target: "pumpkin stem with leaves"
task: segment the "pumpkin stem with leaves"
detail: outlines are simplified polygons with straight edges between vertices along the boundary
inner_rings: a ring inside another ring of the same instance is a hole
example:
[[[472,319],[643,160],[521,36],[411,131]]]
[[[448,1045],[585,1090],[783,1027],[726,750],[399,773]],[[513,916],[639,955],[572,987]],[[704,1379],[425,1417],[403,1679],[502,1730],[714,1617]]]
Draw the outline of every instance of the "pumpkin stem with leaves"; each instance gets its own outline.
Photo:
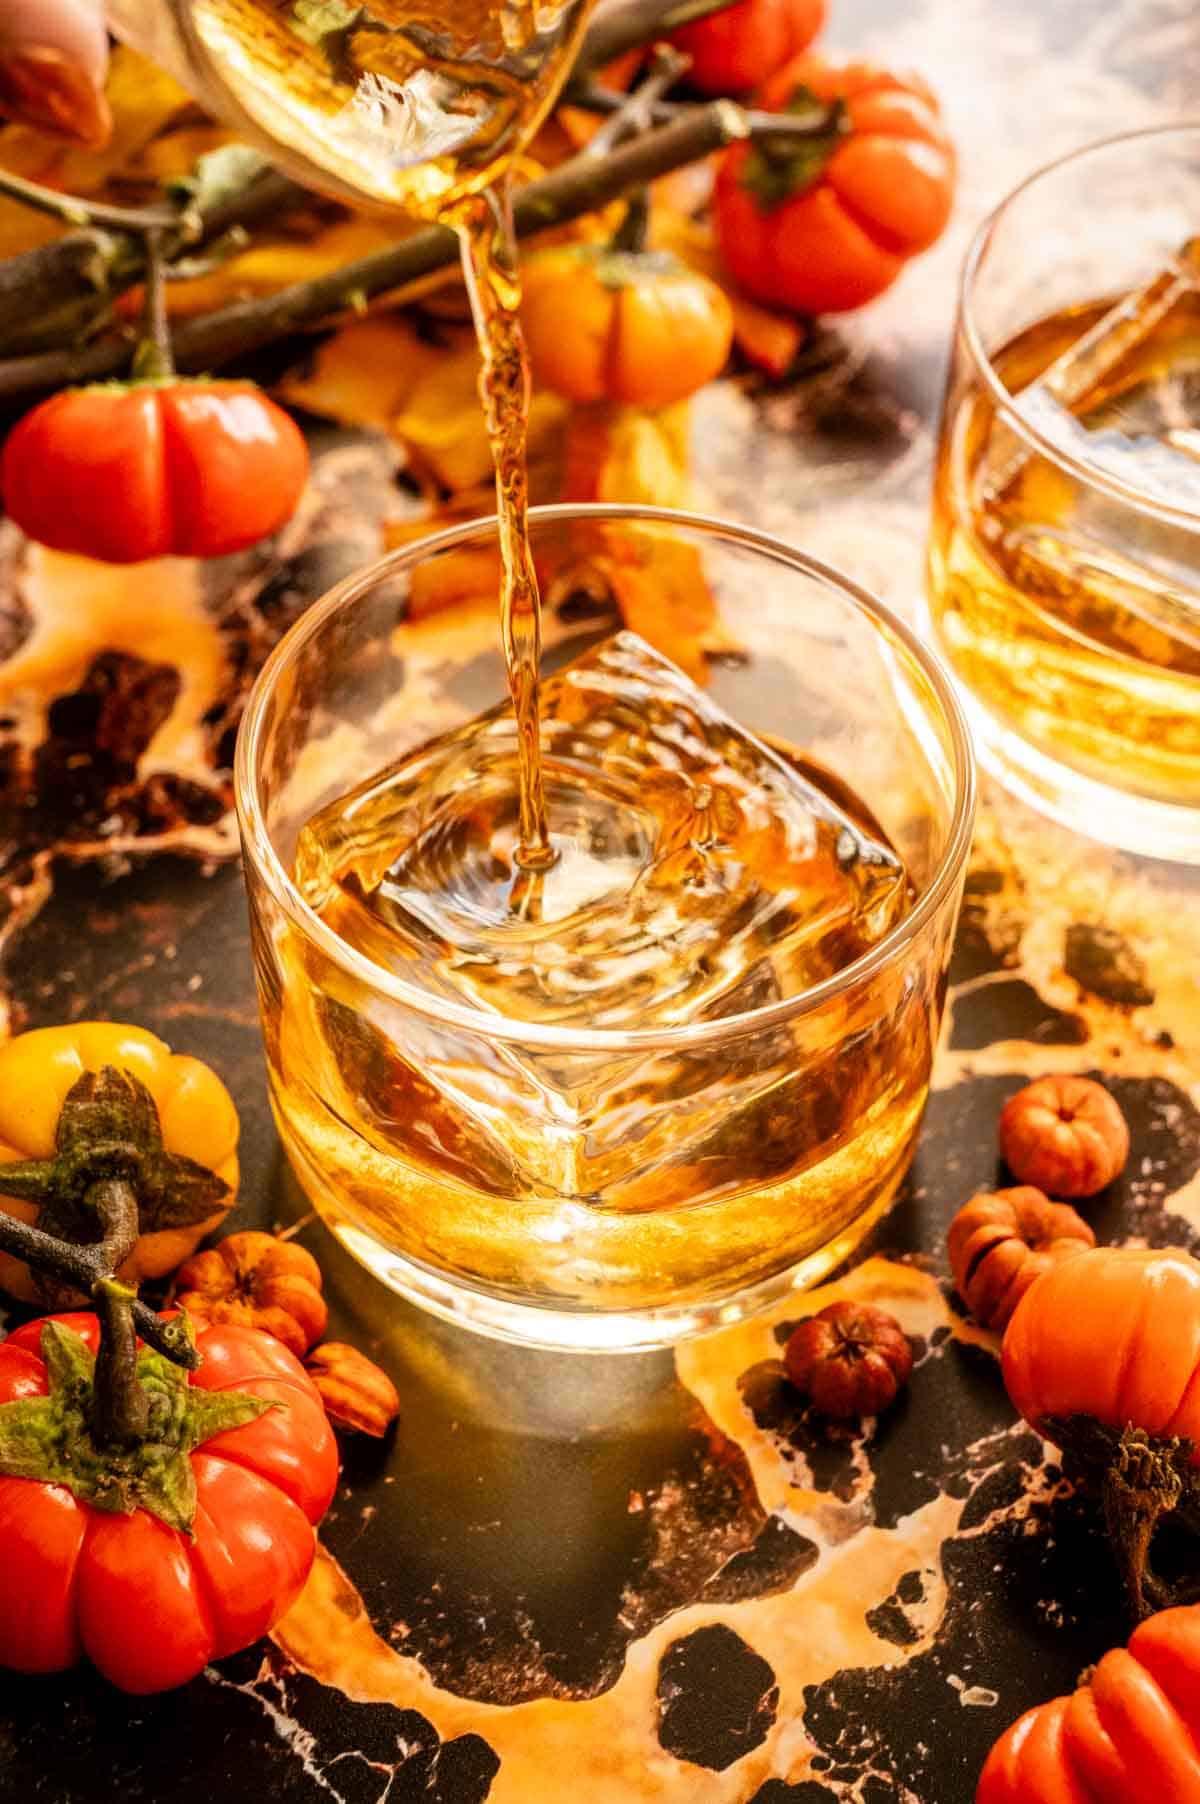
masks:
[[[669,252],[647,247],[650,206],[645,187],[635,190],[616,234],[609,242],[556,247],[532,256],[524,270],[522,317],[534,378],[575,404],[609,402],[655,411],[687,398],[719,374],[728,357],[734,335],[730,301],[714,281],[687,267]]]
[[[133,1074],[107,1066],[97,1073],[83,1072],[68,1093],[59,1116],[53,1158],[10,1163],[2,1168],[5,1193],[40,1205],[38,1227],[0,1213],[0,1249],[28,1263],[44,1284],[56,1281],[69,1290],[82,1290],[95,1301],[103,1330],[92,1382],[88,1417],[92,1438],[98,1446],[127,1447],[142,1443],[150,1432],[150,1401],[140,1379],[137,1343],[139,1333],[169,1362],[193,1370],[197,1360],[186,1317],[164,1322],[138,1302],[136,1287],[121,1282],[116,1275],[138,1244],[143,1197],[187,1193],[193,1204],[207,1210],[228,1192],[223,1180],[195,1162],[165,1151],[157,1107],[145,1086]]]

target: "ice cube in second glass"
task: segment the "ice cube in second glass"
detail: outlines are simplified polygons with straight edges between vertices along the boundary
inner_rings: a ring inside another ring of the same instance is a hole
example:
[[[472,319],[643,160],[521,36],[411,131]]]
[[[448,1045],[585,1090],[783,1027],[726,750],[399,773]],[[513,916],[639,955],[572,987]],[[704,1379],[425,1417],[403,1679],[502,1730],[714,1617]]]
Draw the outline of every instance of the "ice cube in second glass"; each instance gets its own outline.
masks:
[[[849,964],[894,925],[908,905],[908,882],[899,858],[779,753],[744,730],[669,661],[633,634],[622,631],[543,684],[544,783],[557,861],[546,873],[525,873],[516,863],[516,741],[510,709],[504,705],[433,742],[323,810],[305,828],[297,855],[297,878],[308,899],[339,933],[371,958],[423,988],[518,1021],[633,1029],[700,1021],[802,991]]]

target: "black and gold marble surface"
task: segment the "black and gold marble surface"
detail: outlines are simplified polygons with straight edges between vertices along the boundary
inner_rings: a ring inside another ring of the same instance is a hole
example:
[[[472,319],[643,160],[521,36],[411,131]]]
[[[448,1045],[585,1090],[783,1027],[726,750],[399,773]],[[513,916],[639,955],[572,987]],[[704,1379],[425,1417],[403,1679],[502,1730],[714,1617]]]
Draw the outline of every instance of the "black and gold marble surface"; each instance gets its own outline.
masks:
[[[1200,886],[1181,871],[1130,862],[1046,825],[987,789],[954,967],[946,1030],[920,1150],[903,1197],[854,1271],[770,1317],[659,1357],[593,1359],[520,1352],[434,1324],[378,1288],[313,1224],[302,1231],[327,1271],[335,1335],[369,1347],[399,1385],[403,1415],[385,1443],[351,1442],[310,1592],[274,1638],[160,1699],[126,1700],[86,1671],[46,1681],[0,1676],[0,1799],[41,1804],[568,1804],[968,1804],[989,1743],[1020,1710],[1060,1690],[1128,1630],[1096,1513],[1010,1412],[991,1341],[964,1319],[947,1276],[944,1229],[961,1201],[996,1178],[995,1123],[1002,1102],[1032,1072],[1102,1072],[1130,1116],[1135,1153],[1125,1177],[1089,1213],[1100,1239],[1200,1246]],[[325,436],[307,510],[277,547],[179,578],[174,617],[194,633],[200,673],[181,685],[168,660],[111,618],[35,744],[15,716],[0,719],[3,1002],[9,1030],[95,1016],[137,1021],[217,1066],[243,1110],[244,1177],[234,1226],[273,1226],[304,1214],[269,1121],[242,893],[221,780],[240,682],[309,599],[374,554],[393,490],[383,445]],[[909,616],[917,612],[928,477],[958,261],[980,214],[1038,162],[1105,132],[1185,115],[1200,95],[1200,22],[1190,1],[833,0],[829,43],[919,67],[937,87],[963,155],[958,215],[950,234],[878,305],[814,344],[803,378],[783,391],[719,384],[697,408],[697,478],[711,511],[748,519],[845,568]],[[918,1346],[910,1392],[869,1434],[831,1441],[797,1408],[778,1363],[789,1320],[833,1295],[869,1297],[896,1311]],[[79,617],[45,618],[45,570],[15,539],[0,538],[0,686],[77,631]],[[146,749],[166,732],[172,756],[147,776]],[[200,654],[219,643],[223,688]],[[131,592],[123,620],[154,600]]]

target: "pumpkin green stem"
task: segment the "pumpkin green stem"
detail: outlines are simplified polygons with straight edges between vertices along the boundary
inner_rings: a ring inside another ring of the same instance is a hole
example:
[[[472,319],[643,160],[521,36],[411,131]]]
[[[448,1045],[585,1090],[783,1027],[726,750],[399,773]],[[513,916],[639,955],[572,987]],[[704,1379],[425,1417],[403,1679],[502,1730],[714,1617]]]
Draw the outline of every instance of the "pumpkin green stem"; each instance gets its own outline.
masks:
[[[51,1319],[42,1324],[40,1352],[46,1369],[47,1395],[21,1398],[0,1406],[0,1473],[69,1489],[77,1499],[100,1511],[127,1514],[144,1509],[183,1534],[192,1533],[198,1500],[192,1453],[211,1439],[254,1421],[276,1405],[269,1400],[237,1391],[210,1391],[190,1384],[178,1368],[148,1347],[137,1355],[132,1374],[145,1418],[140,1437],[121,1444],[100,1438],[98,1424],[103,1353],[94,1359],[82,1337],[62,1322]],[[183,1332],[191,1338],[185,1316]]]
[[[166,279],[165,234],[161,228],[151,226],[144,234],[146,267],[142,335],[133,358],[132,375],[134,381],[162,382],[171,379],[175,373],[166,303]]]
[[[778,133],[756,135],[754,145],[742,168],[741,185],[754,196],[761,210],[768,212],[815,186],[842,140],[853,131],[849,111],[844,101],[838,98],[822,109],[818,98],[805,87],[796,88],[778,121]],[[794,114],[805,120],[805,134],[789,136],[786,131],[787,116]],[[810,122],[816,117],[815,129]]]
[[[4,1193],[40,1203],[37,1228],[0,1213],[0,1249],[28,1262],[50,1304],[56,1302],[55,1283],[94,1298],[101,1323],[101,1347],[88,1395],[87,1419],[91,1440],[98,1447],[129,1448],[143,1444],[152,1431],[150,1402],[139,1377],[138,1333],[163,1360],[194,1370],[198,1360],[185,1321],[161,1322],[116,1275],[137,1244],[147,1209],[156,1220],[202,1219],[228,1191],[225,1183],[199,1164],[165,1152],[157,1109],[146,1087],[130,1073],[106,1067],[98,1073],[83,1073],[68,1093],[58,1119],[54,1157],[4,1166]]]

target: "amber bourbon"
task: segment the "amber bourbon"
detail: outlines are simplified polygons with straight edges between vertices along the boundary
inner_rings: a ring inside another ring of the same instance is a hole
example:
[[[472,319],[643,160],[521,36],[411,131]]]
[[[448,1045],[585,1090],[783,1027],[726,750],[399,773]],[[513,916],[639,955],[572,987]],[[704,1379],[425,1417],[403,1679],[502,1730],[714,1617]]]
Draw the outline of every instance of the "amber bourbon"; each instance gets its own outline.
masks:
[[[1200,805],[1200,295],[1193,289],[1150,327],[1077,407],[1064,411],[1039,392],[1039,379],[1109,313],[1112,301],[1065,311],[1027,328],[992,360],[1002,379],[1064,456],[1025,454],[982,387],[966,383],[951,400],[936,483],[928,576],[931,606],[941,646],[975,698],[996,722],[1012,726],[1022,739],[1080,773],[1163,802]],[[1178,514],[1196,514],[1194,531]]]
[[[797,1021],[741,1032],[738,1019],[822,985],[879,942],[904,916],[912,899],[904,866],[868,815],[833,779],[746,732],[670,662],[623,632],[546,681],[542,698],[542,771],[554,859],[537,871],[520,862],[519,733],[508,703],[435,740],[319,811],[301,832],[293,873],[302,895],[341,940],[430,1000],[429,1023],[384,998],[340,1000],[327,972],[296,973],[273,1062],[285,1079],[277,1100],[288,1141],[318,1167],[321,1190],[344,1202],[345,1218],[445,1269],[468,1271],[515,1293],[598,1308],[637,1308],[671,1274],[681,1298],[718,1277],[731,1289],[827,1247],[872,1201],[893,1194],[929,1078],[929,1000],[892,968],[853,1006],[838,996]],[[600,1047],[541,1045],[521,1028],[600,1035]],[[479,1024],[465,1032],[437,1015],[443,1001],[475,1011]],[[713,1039],[655,1033],[725,1022],[729,1034]]]

